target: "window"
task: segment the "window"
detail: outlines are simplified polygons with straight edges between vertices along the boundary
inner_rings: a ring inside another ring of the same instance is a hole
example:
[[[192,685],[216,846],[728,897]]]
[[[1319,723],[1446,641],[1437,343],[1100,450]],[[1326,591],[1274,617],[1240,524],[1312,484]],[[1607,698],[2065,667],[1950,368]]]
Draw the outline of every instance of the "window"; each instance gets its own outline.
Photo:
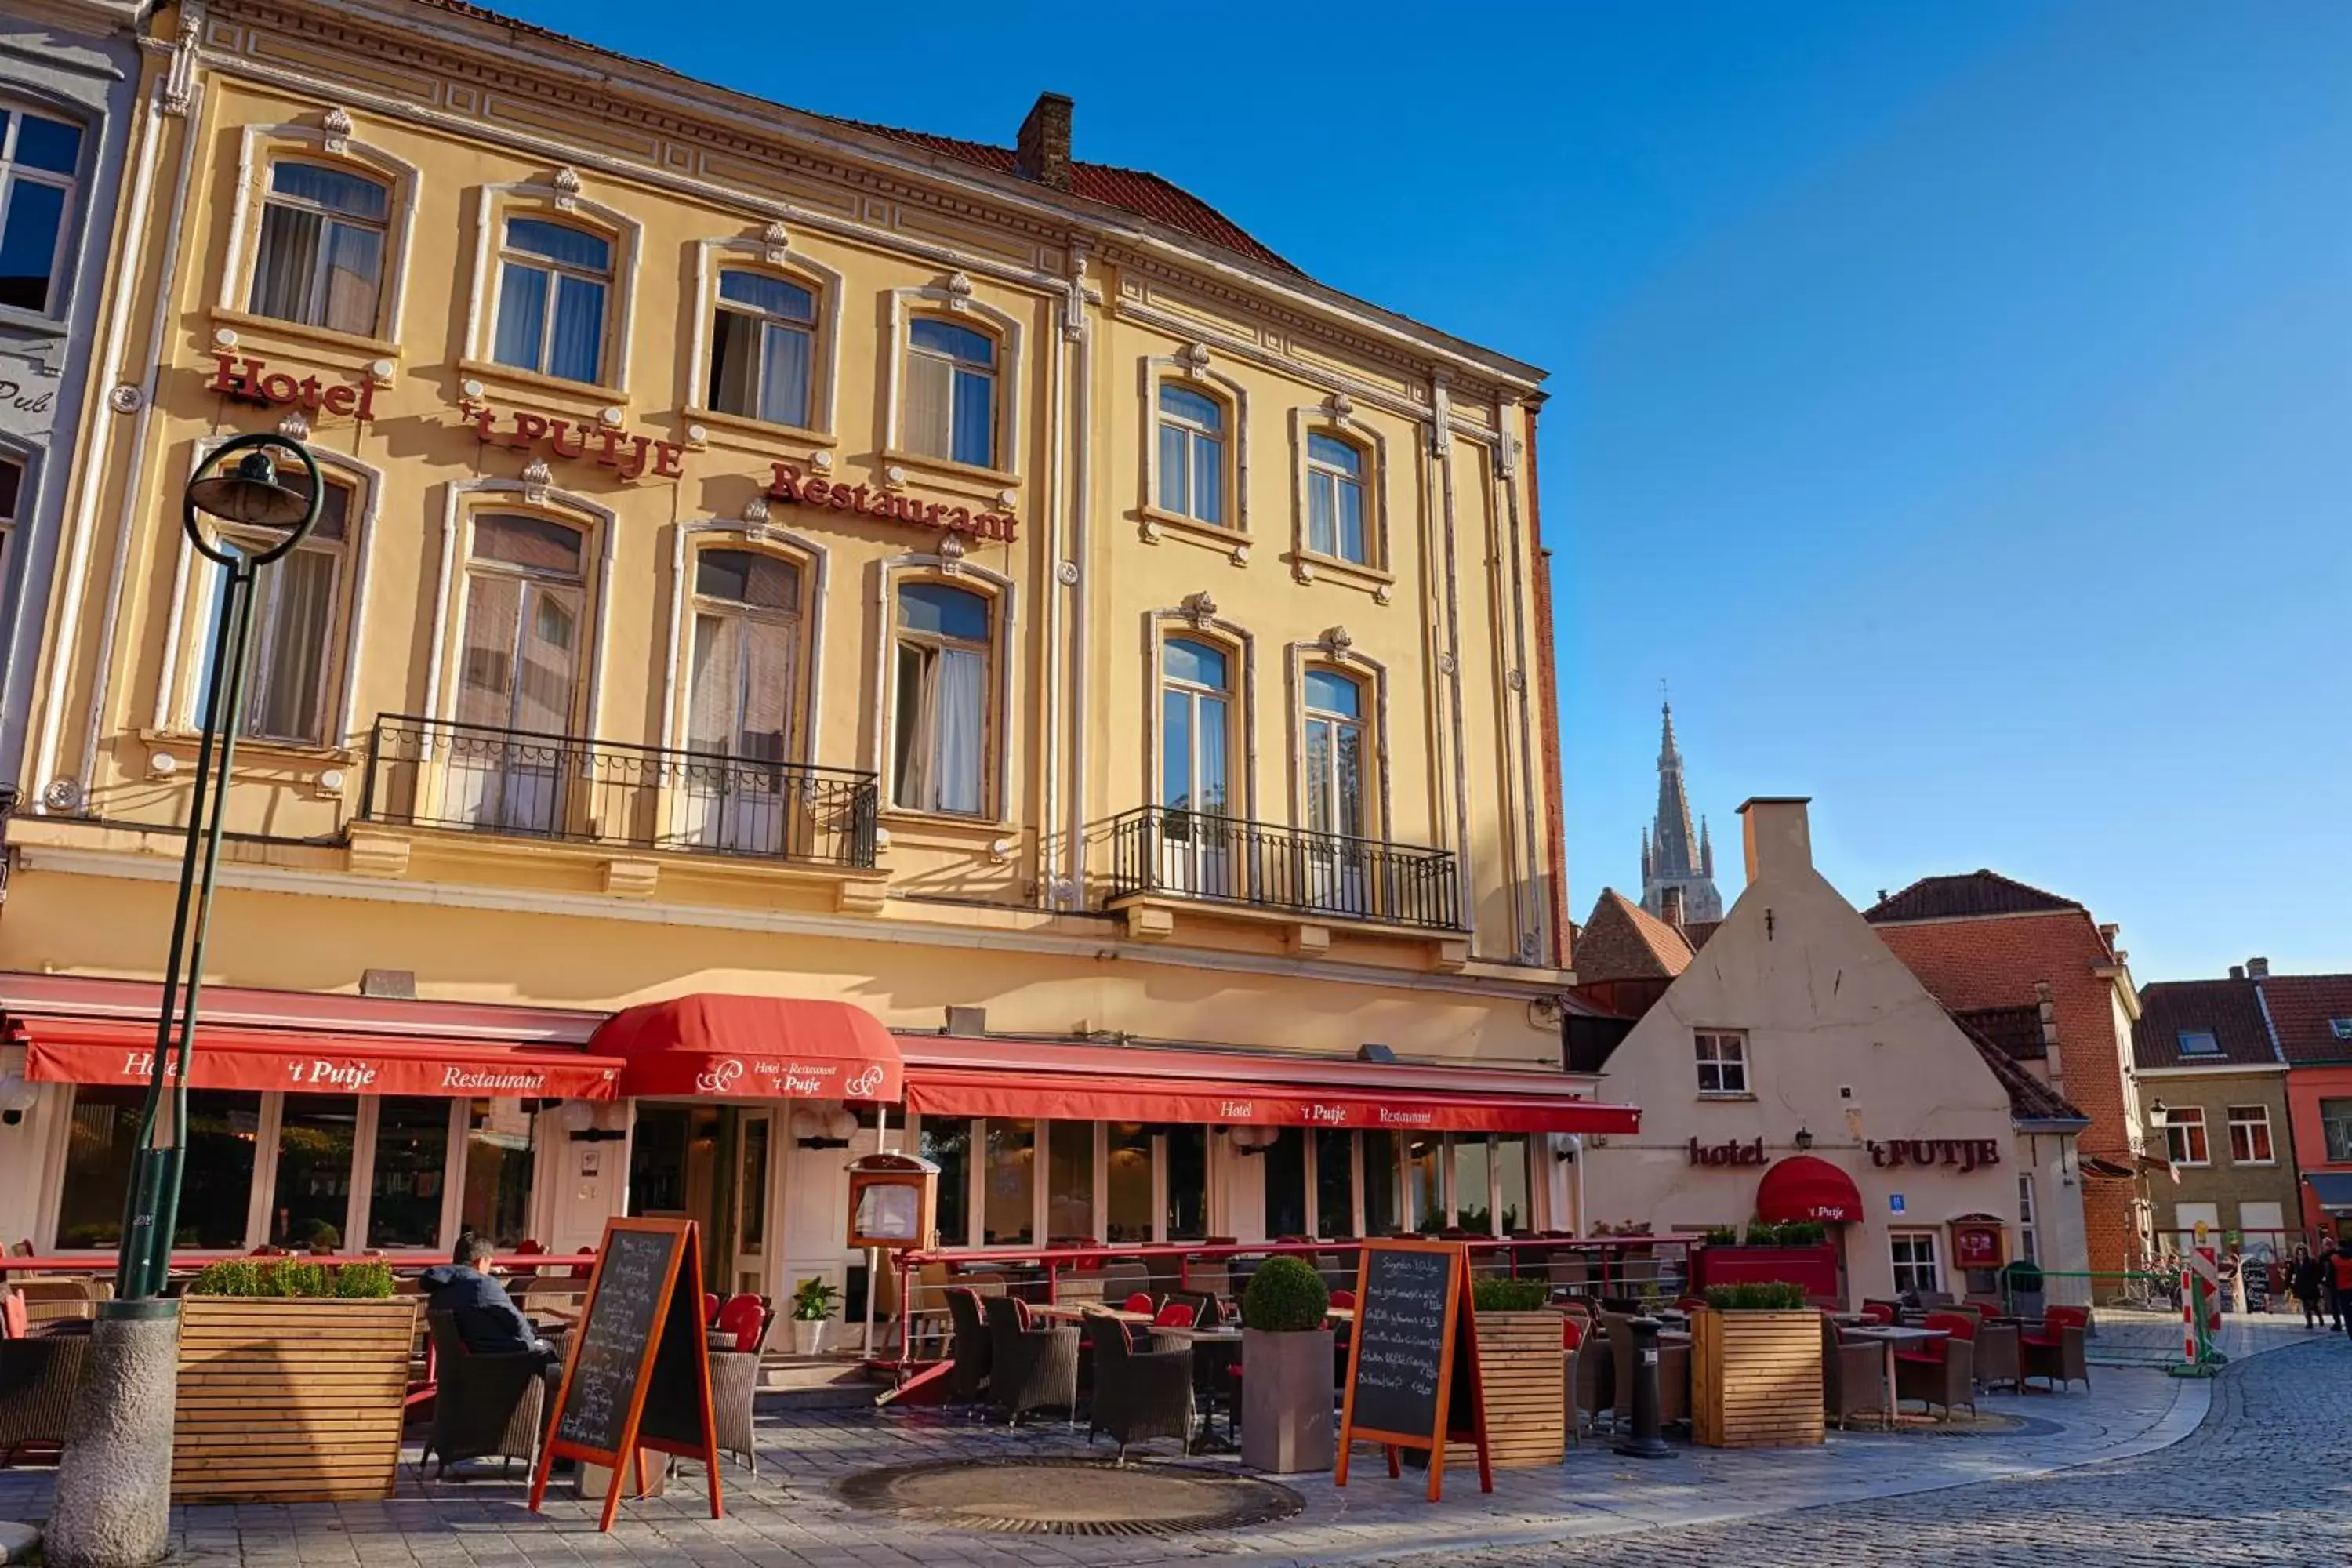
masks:
[[[1189,638],[1170,638],[1163,653],[1161,804],[1172,809],[1223,815],[1227,810],[1230,710],[1227,655],[1213,646]]]
[[[1444,1141],[1442,1133],[1405,1134],[1405,1171],[1412,1208],[1411,1217],[1413,1227],[1423,1235],[1434,1235],[1445,1228],[1448,1223],[1444,1184]]]
[[[750,270],[722,271],[712,328],[709,406],[715,411],[793,426],[809,426],[816,299],[809,289],[781,279]]]
[[[779,767],[793,754],[800,629],[801,578],[794,563],[751,551],[709,548],[697,554],[687,734],[688,748],[700,758],[689,768],[683,795],[688,844],[736,853],[779,854],[794,847],[795,803]]]
[[[1262,1234],[1268,1239],[1306,1237],[1307,1229],[1307,1130],[1298,1127],[1283,1127],[1262,1154],[1264,1199]]]
[[[249,304],[252,313],[359,335],[377,333],[389,202],[383,184],[335,168],[282,159],[271,166],[269,194],[264,205]]]
[[[1034,1220],[1035,1183],[1036,1127],[1034,1121],[990,1118],[985,1121],[985,1151],[982,1244],[992,1246],[1029,1244],[1035,1239]]]
[[[326,698],[341,652],[341,600],[353,494],[351,487],[329,479],[320,500],[319,518],[300,546],[256,574],[240,728],[247,736],[310,745],[328,743]],[[215,586],[196,624],[199,655],[190,702],[190,723],[202,725],[218,622],[228,607],[228,569],[206,563]],[[283,536],[268,530],[224,528],[219,544],[238,554],[268,549]],[[308,485],[306,473],[287,474],[285,481],[298,489]]]
[[[2334,1037],[2340,1040],[2352,1040],[2352,1017],[2338,1017],[2330,1019],[2330,1029]]]
[[[1935,1233],[1924,1231],[1895,1231],[1889,1235],[1895,1291],[1899,1295],[1934,1293],[1941,1289]]]
[[[934,1211],[939,1244],[944,1247],[970,1246],[970,1221],[969,1182],[971,1169],[971,1150],[973,1123],[971,1118],[926,1116],[921,1119],[919,1153],[940,1167]]]
[[[1157,505],[1162,510],[1213,526],[1223,525],[1223,407],[1214,398],[1170,383],[1160,386],[1159,394]]]
[[[1162,1133],[1166,1169],[1165,1239],[1169,1241],[1201,1241],[1208,1236],[1208,1134],[1204,1125],[1171,1125]]]
[[[990,656],[990,603],[980,595],[935,582],[908,583],[898,590],[894,724],[893,803],[907,809],[978,816],[985,812],[984,765],[989,747],[987,695]]]
[[[189,1092],[188,1132],[174,1246],[208,1249],[237,1249],[245,1247],[262,1099],[258,1092],[194,1089]],[[80,1086],[74,1089],[54,1242],[62,1250],[118,1247],[146,1088],[140,1086]]]
[[[2321,1100],[2319,1105],[2326,1162],[2332,1163],[2352,1163],[2352,1099]]]
[[[0,108],[0,304],[47,316],[58,313],[62,261],[69,234],[82,131],[73,124],[31,112]]]
[[[0,458],[0,595],[5,595],[9,548],[12,541],[21,497],[24,470],[22,464]]]
[[[325,1247],[341,1251],[346,1242],[359,1104],[356,1096],[286,1095],[279,1132],[275,1187],[268,1226],[270,1244],[295,1248]]]
[[[1096,1124],[1089,1121],[1055,1120],[1048,1124],[1046,1215],[1048,1243],[1066,1237],[1094,1237],[1094,1216]]]
[[[1398,1135],[1388,1131],[1367,1131],[1361,1134],[1365,1176],[1364,1190],[1365,1237],[1382,1237],[1401,1234],[1403,1228]]]
[[[1493,1151],[1486,1137],[1471,1135],[1448,1135],[1454,1163],[1452,1186],[1456,1226],[1476,1234],[1495,1234],[1491,1202]]]
[[[605,237],[542,219],[516,216],[507,219],[500,258],[494,359],[499,363],[576,382],[597,383],[602,377],[606,301],[611,281],[612,245]]]
[[[2210,1162],[2204,1110],[2201,1107],[2169,1108],[2163,1115],[2168,1159],[2175,1165],[2207,1165]]]
[[[1363,712],[1363,689],[1356,680],[1329,670],[1309,668],[1304,679],[1304,748],[1306,826],[1312,832],[1356,837],[1369,837],[1363,763],[1369,749]]]
[[[1505,1236],[1520,1235],[1534,1227],[1529,1139],[1523,1133],[1496,1134],[1492,1138],[1496,1183],[1495,1234]]]
[[[1695,1033],[1695,1047],[1699,1093],[1706,1094],[1743,1095],[1749,1093],[1743,1034],[1733,1032],[1701,1032]]]
[[[1330,436],[1310,433],[1307,438],[1307,549],[1312,552],[1362,564],[1370,563],[1365,523],[1364,458],[1361,449]]]
[[[510,1251],[530,1234],[529,1201],[533,1172],[533,1115],[523,1109],[523,1101],[510,1099],[477,1099],[468,1103],[460,1227],[488,1237],[501,1251]]]
[[[2179,1030],[2177,1037],[2179,1054],[2183,1056],[2213,1056],[2221,1054],[2221,1048],[2214,1032],[2207,1030]]]
[[[1116,1122],[1106,1124],[1106,1171],[1108,1185],[1104,1240],[1113,1243],[1144,1243],[1154,1239],[1155,1186],[1155,1140],[1151,1127],[1141,1123]]]
[[[2020,1227],[2020,1256],[2022,1261],[2032,1263],[2038,1262],[2038,1250],[2033,1176],[2029,1173],[2018,1176]]]
[[[903,441],[909,452],[984,468],[996,468],[996,342],[984,332],[925,317],[910,322],[907,356],[907,395]]]
[[[441,1098],[388,1097],[378,1101],[368,1223],[368,1246],[375,1247],[426,1247],[439,1245],[451,1119],[451,1101]]]
[[[1319,1239],[1352,1237],[1355,1226],[1354,1152],[1355,1133],[1343,1130],[1321,1127],[1313,1131],[1317,1203],[1316,1235]]]
[[[504,830],[552,833],[560,826],[559,793],[563,782],[562,750],[545,742],[572,733],[581,655],[585,543],[579,531],[533,515],[484,513],[475,515],[456,719],[460,725],[479,727],[452,748],[450,774],[455,818]],[[525,731],[537,743],[520,743],[515,737],[481,731]]]
[[[2238,1163],[2272,1164],[2275,1163],[2267,1106],[2229,1106],[2226,1110],[2232,1162]]]

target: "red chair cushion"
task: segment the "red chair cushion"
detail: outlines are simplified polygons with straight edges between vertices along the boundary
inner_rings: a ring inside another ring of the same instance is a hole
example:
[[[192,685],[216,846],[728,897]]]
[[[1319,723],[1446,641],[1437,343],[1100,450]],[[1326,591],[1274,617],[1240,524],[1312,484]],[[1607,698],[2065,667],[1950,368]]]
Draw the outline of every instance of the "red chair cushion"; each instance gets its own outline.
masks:
[[[1183,1303],[1171,1301],[1161,1308],[1154,1320],[1154,1327],[1194,1327],[1198,1325],[1198,1316],[1194,1308]]]
[[[1338,1289],[1329,1292],[1329,1303],[1332,1307],[1352,1310],[1357,1305],[1356,1296],[1350,1289]]]
[[[740,1352],[749,1352],[758,1349],[765,1310],[757,1294],[742,1293],[730,1299],[720,1309],[715,1320],[717,1329],[735,1335],[735,1349]]]
[[[1138,1291],[1125,1300],[1122,1310],[1132,1312],[1152,1313],[1156,1310],[1157,1305],[1153,1297],[1147,1293]]]
[[[1938,1311],[1927,1314],[1923,1324],[1926,1329],[1946,1331],[1956,1339],[1973,1342],[1978,1325],[1977,1320],[1968,1314]]]
[[[1582,1331],[1577,1321],[1563,1314],[1562,1321],[1563,1349],[1573,1350],[1580,1346]]]
[[[1926,1365],[1942,1365],[1946,1359],[1943,1341],[1926,1342],[1926,1346],[1918,1350],[1898,1350],[1895,1354],[1896,1361]]]
[[[722,1303],[719,1296],[712,1292],[705,1292],[703,1299],[703,1306],[706,1327],[716,1324]]]

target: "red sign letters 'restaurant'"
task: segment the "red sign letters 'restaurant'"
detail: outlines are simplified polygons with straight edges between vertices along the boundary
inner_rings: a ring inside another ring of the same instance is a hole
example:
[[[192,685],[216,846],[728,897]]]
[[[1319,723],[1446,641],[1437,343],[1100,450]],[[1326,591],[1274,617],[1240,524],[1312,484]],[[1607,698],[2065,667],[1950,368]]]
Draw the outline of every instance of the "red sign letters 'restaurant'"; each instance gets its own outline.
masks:
[[[794,466],[780,462],[773,464],[773,480],[766,494],[771,500],[796,505],[827,507],[919,526],[929,526],[1005,542],[1017,542],[1017,519],[1008,512],[975,512],[966,506],[924,500],[865,484],[854,485],[804,475]]]
[[[268,405],[298,405],[309,411],[367,421],[372,417],[373,382],[322,384],[315,374],[298,379],[288,372],[270,372],[265,360],[215,351],[216,373],[207,384],[207,390],[244,401]]]

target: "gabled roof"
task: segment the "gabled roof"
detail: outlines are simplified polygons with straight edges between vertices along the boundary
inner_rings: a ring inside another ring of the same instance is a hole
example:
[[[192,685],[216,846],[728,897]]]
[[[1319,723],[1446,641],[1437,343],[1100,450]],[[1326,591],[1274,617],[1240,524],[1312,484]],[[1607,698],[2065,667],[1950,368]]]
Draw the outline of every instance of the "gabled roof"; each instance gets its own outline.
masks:
[[[1644,911],[1612,889],[1604,889],[1582,931],[1573,952],[1579,982],[1591,983],[1640,979],[1670,979],[1682,973],[1693,958],[1693,947],[1679,931]]]
[[[1705,947],[1707,942],[1724,922],[1719,920],[1702,921],[1685,921],[1681,929],[1681,932],[1695,953]]]
[[[1972,873],[1925,878],[1863,911],[1864,919],[1875,923],[2082,910],[2082,904],[1980,868]]]
[[[2078,1123],[2086,1128],[2091,1120],[2057,1091],[2015,1063],[2003,1050],[1958,1015],[1952,1016],[1955,1024],[1968,1038],[2009,1094],[2013,1120],[2020,1121]]]
[[[2278,1060],[2256,992],[2256,983],[2243,978],[2152,983],[2140,988],[2141,1016],[2133,1032],[2135,1065],[2141,1068],[2206,1066],[2273,1065]],[[2182,1032],[2210,1033],[2220,1048],[2218,1054],[2183,1054],[2179,1039]],[[2352,1041],[2342,1042],[2343,1055],[2352,1058]]]
[[[2045,1060],[2048,1055],[2039,1003],[1952,1011],[1957,1020],[2000,1048],[2011,1061]]]
[[[2352,1039],[2337,1032],[2338,1019],[2352,1028],[2352,973],[2301,976],[2272,975],[2262,982],[2263,994],[2282,1048],[2289,1063],[2305,1065],[2352,1062]]]

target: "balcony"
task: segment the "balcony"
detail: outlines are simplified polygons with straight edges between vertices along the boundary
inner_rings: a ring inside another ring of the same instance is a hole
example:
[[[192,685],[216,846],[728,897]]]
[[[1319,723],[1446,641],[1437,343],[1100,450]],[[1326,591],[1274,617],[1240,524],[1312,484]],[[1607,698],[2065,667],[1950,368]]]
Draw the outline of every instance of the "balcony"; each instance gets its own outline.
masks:
[[[401,716],[382,716],[372,730],[360,817],[372,823],[623,848],[647,849],[853,869],[876,867],[877,787],[874,774],[721,754],[635,745]]]
[[[1297,922],[1349,921],[1448,935],[1463,930],[1455,856],[1448,851],[1308,831],[1167,807],[1146,807],[1121,814],[1109,824],[1111,867],[1108,878],[1109,900],[1165,899],[1223,905],[1279,916]]]

